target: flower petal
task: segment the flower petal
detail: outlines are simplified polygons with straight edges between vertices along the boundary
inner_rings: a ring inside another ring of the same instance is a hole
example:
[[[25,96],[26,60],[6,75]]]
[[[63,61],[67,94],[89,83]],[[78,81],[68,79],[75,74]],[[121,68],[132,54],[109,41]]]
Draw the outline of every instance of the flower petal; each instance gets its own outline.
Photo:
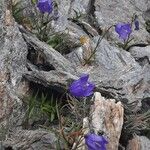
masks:
[[[53,9],[52,5],[52,1],[50,0],[38,0],[37,6],[39,9],[41,13],[45,13],[46,12],[51,13]]]
[[[139,30],[139,21],[137,20],[134,21],[135,29],[135,30]]]
[[[89,82],[87,87],[86,88],[84,95],[85,96],[89,96],[93,94],[93,91],[95,87],[95,85]]]
[[[125,40],[128,38],[132,31],[131,29],[131,25],[129,23],[125,24],[121,23],[118,23],[115,27],[115,31],[119,34],[119,38]]]
[[[79,77],[81,78],[79,79],[82,83],[82,84],[87,82],[89,77],[89,75],[87,74],[83,74]]]
[[[105,136],[101,136],[94,134],[89,134],[85,135],[85,144],[87,145],[88,149],[89,150],[106,150],[106,146],[105,145],[109,142],[103,137]]]
[[[70,85],[69,90],[72,95],[78,97],[85,97],[90,95],[93,94],[93,90],[95,86],[93,83],[88,82],[89,75],[88,74],[84,74],[77,80],[76,80]]]
[[[121,30],[122,25],[124,25],[122,23],[118,23],[115,27],[115,31],[119,34]]]

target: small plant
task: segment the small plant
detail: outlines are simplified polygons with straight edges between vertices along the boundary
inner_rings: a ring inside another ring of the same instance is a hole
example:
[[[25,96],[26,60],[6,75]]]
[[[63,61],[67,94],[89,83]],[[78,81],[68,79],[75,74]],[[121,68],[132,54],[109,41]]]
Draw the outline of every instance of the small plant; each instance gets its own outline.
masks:
[[[115,29],[116,33],[120,36],[119,37],[122,41],[122,43],[117,44],[124,49],[127,50],[131,41],[134,39],[132,37],[131,39],[132,30],[138,30],[139,30],[139,23],[137,15],[134,15],[132,19],[131,23],[119,23],[115,25]],[[134,25],[134,29],[133,28],[133,23]]]
[[[13,1],[12,4],[12,9],[13,17],[15,18],[16,22],[18,22],[20,24],[24,24],[25,16],[24,18],[23,11],[26,7],[23,7],[22,4],[23,1],[21,0],[19,1]]]
[[[87,64],[90,64],[92,59],[94,56],[96,52],[98,47],[102,40],[107,34],[112,27],[116,27],[115,28],[116,33],[120,36],[118,37],[123,41],[120,43],[118,43],[119,46],[126,50],[128,49],[130,43],[133,39],[132,37],[131,39],[131,34],[133,29],[132,28],[134,23],[134,30],[139,30],[139,23],[137,15],[133,15],[135,16],[133,17],[131,23],[119,23],[115,25],[110,26],[104,33],[101,38],[100,36],[99,38],[96,45],[94,49],[89,56],[84,59],[84,61],[83,66]],[[85,44],[86,44],[86,38],[81,38],[80,41],[82,45]],[[88,53],[88,48],[87,49],[85,53]],[[86,47],[90,47],[87,45],[86,45]]]
[[[49,98],[47,101],[47,97],[42,94],[41,102],[40,107],[41,112],[45,113],[48,117],[48,118],[50,121],[50,122],[54,121],[55,118],[56,120],[57,115],[57,111],[56,107],[60,107],[57,105],[57,101],[54,101],[53,94],[50,100]]]
[[[131,134],[132,132],[132,134],[134,133],[139,134],[141,131],[149,129],[150,130],[149,126],[150,120],[150,111],[148,111],[144,113],[141,113],[137,114],[139,113],[132,115],[134,114],[131,114],[127,116],[125,116],[125,119],[124,128],[127,132]]]
[[[70,85],[69,90],[70,93],[73,96],[69,96],[71,95],[68,95],[68,100],[67,98],[68,104],[64,105],[58,112],[57,110],[58,115],[59,125],[59,129],[60,130],[56,131],[58,136],[61,141],[64,141],[64,149],[66,150],[70,149],[75,150],[79,148],[84,137],[84,128],[82,127],[83,119],[89,115],[90,107],[90,100],[89,102],[87,96],[89,96],[94,93],[93,92],[95,85],[92,83],[88,81],[89,75],[83,75],[77,80],[76,80]],[[67,111],[68,112],[69,110],[69,114],[65,114],[63,113]],[[60,145],[59,143],[56,144]],[[71,97],[74,96],[76,97]]]
[[[53,122],[56,118],[57,120],[57,109],[59,108],[59,105],[58,105],[56,100],[54,100],[53,95],[49,100],[46,95],[45,97],[43,93],[41,97],[42,98],[38,98],[38,91],[37,94],[33,96],[29,97],[28,98],[27,111],[24,125],[28,127],[30,124],[30,120],[34,122],[34,121],[39,120],[40,115],[45,121],[46,123],[48,119],[49,122]],[[56,108],[57,106],[58,108]]]
[[[68,38],[68,33],[62,32],[59,32],[55,33],[51,35],[50,34],[46,42],[46,43],[50,45],[56,50],[62,54],[67,54],[68,53],[68,49],[70,49],[71,44],[69,40],[68,41],[69,36]]]
[[[123,146],[126,146],[127,145],[127,141],[136,134],[137,135],[144,135],[148,137],[149,137],[150,129],[150,111],[145,112],[145,111],[136,112],[135,114],[134,109],[136,108],[137,104],[137,102],[134,102],[129,104],[124,104],[125,114],[124,119],[124,123],[122,131],[121,139],[120,141]]]
[[[93,59],[94,56],[96,52],[99,45],[103,39],[107,34],[112,27],[114,27],[114,25],[111,26],[106,30],[102,36],[101,38],[101,36],[99,37],[95,47],[93,51],[91,51],[90,55],[85,58],[87,59],[84,59],[83,67],[84,66],[87,64],[90,64],[92,59]],[[84,42],[86,44],[85,42],[87,41],[83,38],[81,38],[80,41],[83,46]],[[86,51],[85,49],[85,54],[87,50],[88,52],[88,48]],[[87,44],[86,47],[88,47]]]
[[[72,148],[74,145],[74,149],[72,150],[75,150],[81,142],[81,137],[83,137],[83,133],[82,124],[80,122],[76,123],[74,123],[74,121],[67,117],[60,116],[59,119],[59,130],[55,131],[56,135],[58,136],[58,145],[60,145],[60,143],[59,141],[63,141],[63,146],[65,150],[73,149]],[[62,146],[58,146],[60,147]]]
[[[44,0],[38,0],[37,2],[33,2],[34,13],[32,17],[30,18],[32,25],[33,28],[32,31],[40,40],[46,42],[48,39],[50,31],[51,32],[52,32],[51,23],[51,21],[56,20],[58,17],[58,11],[57,4],[51,1],[52,0],[48,0],[42,1]]]
[[[51,21],[59,19],[58,18],[58,8],[56,3],[51,1],[52,0],[31,0],[32,6],[34,10],[34,11],[32,14],[32,16],[28,16],[28,18],[24,17],[23,14],[23,10],[27,7],[22,7],[22,1],[14,2],[13,5],[12,9],[13,15],[15,19],[18,23],[23,25],[24,26],[37,36],[40,40],[45,42],[48,40],[49,34],[51,31],[52,33],[51,22]]]

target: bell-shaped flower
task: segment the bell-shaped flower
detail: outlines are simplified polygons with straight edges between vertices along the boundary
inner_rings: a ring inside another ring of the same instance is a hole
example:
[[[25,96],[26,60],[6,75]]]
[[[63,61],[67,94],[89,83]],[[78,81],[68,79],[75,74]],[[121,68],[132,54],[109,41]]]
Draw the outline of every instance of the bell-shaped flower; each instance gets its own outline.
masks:
[[[84,74],[77,80],[76,80],[70,85],[69,90],[71,94],[72,95],[76,97],[84,97],[89,96],[93,94],[93,92],[95,85],[92,83],[88,81],[89,75],[85,74]]]
[[[50,14],[52,12],[53,8],[52,4],[52,0],[38,0],[37,6],[41,13],[46,13],[46,12]]]
[[[127,40],[130,35],[132,31],[131,26],[131,24],[127,23],[128,24],[122,23],[118,23],[115,27],[115,31],[119,34],[119,38],[123,40]]]
[[[87,145],[88,149],[89,150],[106,150],[106,144],[108,144],[108,142],[106,138],[102,135],[97,135],[93,133],[92,134],[88,133],[90,134],[85,135],[84,139],[85,137],[85,144]]]
[[[135,30],[139,30],[139,21],[137,19],[135,21],[134,20]]]

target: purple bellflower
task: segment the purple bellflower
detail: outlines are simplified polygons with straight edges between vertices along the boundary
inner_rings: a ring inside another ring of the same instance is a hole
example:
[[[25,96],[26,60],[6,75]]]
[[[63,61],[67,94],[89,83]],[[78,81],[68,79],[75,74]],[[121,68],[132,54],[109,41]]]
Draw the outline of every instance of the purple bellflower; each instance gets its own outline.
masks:
[[[135,21],[134,20],[135,30],[139,30],[139,21],[137,19]]]
[[[46,12],[50,14],[51,13],[53,9],[52,2],[51,0],[38,0],[37,6],[41,13],[46,13]]]
[[[88,74],[84,74],[77,80],[76,80],[70,85],[69,90],[72,95],[76,97],[84,97],[89,96],[93,94],[93,90],[95,86],[95,85],[88,81],[89,76]]]
[[[137,15],[133,16],[136,17],[134,19],[134,23],[135,29],[133,30],[139,30],[139,25],[138,16]]]
[[[122,23],[118,23],[115,27],[115,31],[119,34],[119,38],[123,40],[127,40],[132,31],[131,26],[128,22],[127,24]]]
[[[84,139],[85,137],[85,144],[87,145],[88,149],[89,150],[106,150],[106,144],[108,144],[108,142],[104,136],[100,135],[100,136],[93,133],[91,134],[89,134],[85,135]]]

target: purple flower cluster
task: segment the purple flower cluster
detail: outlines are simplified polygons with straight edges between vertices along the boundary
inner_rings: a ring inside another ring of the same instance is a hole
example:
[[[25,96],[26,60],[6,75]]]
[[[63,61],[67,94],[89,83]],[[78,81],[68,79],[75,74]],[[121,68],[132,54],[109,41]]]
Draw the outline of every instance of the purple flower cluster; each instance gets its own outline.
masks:
[[[108,144],[108,143],[107,139],[103,136],[102,135],[100,136],[93,133],[91,134],[89,134],[85,135],[84,139],[85,137],[85,144],[87,145],[88,149],[89,150],[106,150],[106,144]]]
[[[46,12],[50,14],[53,10],[52,1],[53,0],[38,0],[37,6],[41,13],[46,13]]]
[[[93,94],[93,90],[95,86],[94,84],[88,81],[89,75],[85,74],[84,74],[77,80],[76,80],[70,85],[69,90],[72,95],[76,97],[84,97],[89,96]]]

